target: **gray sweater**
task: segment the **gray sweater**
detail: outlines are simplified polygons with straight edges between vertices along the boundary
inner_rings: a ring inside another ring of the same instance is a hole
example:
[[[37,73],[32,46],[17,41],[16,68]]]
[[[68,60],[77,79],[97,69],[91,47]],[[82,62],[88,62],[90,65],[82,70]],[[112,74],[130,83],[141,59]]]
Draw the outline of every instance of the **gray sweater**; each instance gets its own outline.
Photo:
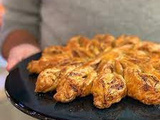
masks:
[[[49,45],[65,44],[68,39],[75,35],[84,35],[88,37],[92,37],[96,34],[101,33],[110,33],[116,36],[123,34],[130,34],[137,35],[143,39],[148,39],[154,41],[160,41],[160,0],[4,0],[4,4],[6,8],[6,13],[4,17],[4,23],[2,27],[0,40],[2,44],[2,42],[10,32],[19,29],[25,29],[35,35],[39,40],[43,48]]]

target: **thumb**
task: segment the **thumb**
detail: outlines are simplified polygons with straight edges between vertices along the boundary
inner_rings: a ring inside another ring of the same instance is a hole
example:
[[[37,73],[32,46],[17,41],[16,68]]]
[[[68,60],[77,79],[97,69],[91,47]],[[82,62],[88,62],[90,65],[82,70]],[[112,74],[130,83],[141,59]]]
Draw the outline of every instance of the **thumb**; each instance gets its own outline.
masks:
[[[10,71],[17,63],[21,61],[20,59],[10,58],[8,60],[7,68],[6,66],[7,71]]]
[[[18,63],[22,60],[31,55],[36,53],[40,51],[40,50],[39,48],[29,44],[22,44],[14,47],[10,50],[7,62],[8,62],[6,69],[9,71]]]

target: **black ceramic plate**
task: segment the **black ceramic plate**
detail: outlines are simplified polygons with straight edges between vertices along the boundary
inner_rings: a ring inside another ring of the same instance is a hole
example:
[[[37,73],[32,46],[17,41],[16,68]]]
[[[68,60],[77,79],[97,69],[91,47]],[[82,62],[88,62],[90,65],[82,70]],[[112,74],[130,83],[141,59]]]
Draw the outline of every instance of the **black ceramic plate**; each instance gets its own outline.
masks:
[[[16,107],[20,110],[30,115],[39,119],[57,119],[78,120],[90,120],[88,119],[95,120],[160,120],[160,106],[148,106],[141,103],[137,101],[127,97],[122,100],[118,103],[113,105],[109,108],[108,109],[100,110],[94,107],[93,102],[92,96],[85,97],[83,98],[79,98],[75,100],[72,102],[65,104],[59,103],[53,100],[52,97],[54,93],[40,94],[36,94],[34,91],[37,75],[30,75],[26,68],[26,67],[28,63],[29,62],[34,59],[37,59],[42,55],[39,53],[25,60],[24,60],[15,67],[10,73],[7,78],[5,86],[7,96],[15,107]]]

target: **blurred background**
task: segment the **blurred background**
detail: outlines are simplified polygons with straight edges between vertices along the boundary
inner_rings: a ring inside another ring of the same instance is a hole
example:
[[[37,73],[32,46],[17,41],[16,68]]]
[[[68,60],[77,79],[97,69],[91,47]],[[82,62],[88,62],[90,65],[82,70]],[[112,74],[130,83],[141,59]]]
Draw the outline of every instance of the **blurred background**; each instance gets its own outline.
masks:
[[[5,70],[6,64],[6,62],[1,55],[1,52],[0,55],[0,120],[35,120],[35,119],[23,113],[17,109],[10,103],[5,94],[4,86],[6,77],[8,74],[9,73]],[[1,30],[2,21],[2,17],[5,13],[5,9],[2,4],[2,0],[0,0],[0,28]]]

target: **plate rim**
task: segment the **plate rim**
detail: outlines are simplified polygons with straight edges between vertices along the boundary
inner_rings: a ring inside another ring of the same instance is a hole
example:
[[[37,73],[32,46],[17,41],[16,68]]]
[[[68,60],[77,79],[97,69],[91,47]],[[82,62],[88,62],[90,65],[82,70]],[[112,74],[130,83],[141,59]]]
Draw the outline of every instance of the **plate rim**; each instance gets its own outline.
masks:
[[[13,106],[19,110],[27,115],[32,116],[30,117],[36,118],[41,120],[45,119],[43,120],[54,120],[52,119],[56,120],[54,119],[59,120],[70,120],[68,119],[59,117],[55,114],[54,116],[46,115],[48,114],[43,114],[43,113],[33,109],[25,105],[23,104],[25,103],[22,103],[14,98],[14,96],[10,93],[8,92],[10,91],[8,87],[7,88],[7,83],[8,85],[10,80],[9,77],[9,76],[13,74],[11,73],[20,67],[18,66],[24,63],[22,62],[25,62],[29,60],[33,57],[37,55],[38,56],[40,55],[41,57],[41,52],[39,53],[37,53],[23,60],[16,65],[9,73],[6,78],[5,84],[4,87],[5,93],[8,99]],[[33,58],[32,60],[34,60]]]
[[[68,120],[66,119],[60,118],[56,116],[54,117],[47,115],[44,114],[35,110],[32,110],[34,109],[28,107],[22,103],[22,105],[18,105],[21,104],[21,103],[14,98],[9,92],[7,85],[9,81],[9,78],[8,78],[15,69],[18,68],[18,65],[23,63],[23,62],[28,60],[37,55],[38,56],[40,55],[41,57],[42,52],[38,52],[40,53],[37,53],[21,61],[17,64],[16,64],[14,68],[12,69],[11,70],[7,76],[5,81],[4,90],[7,97],[7,101],[8,99],[10,103],[16,108],[27,115],[31,116],[31,117],[40,119],[44,120],[42,119],[47,120],[54,120],[52,119],[56,120],[54,119]]]

